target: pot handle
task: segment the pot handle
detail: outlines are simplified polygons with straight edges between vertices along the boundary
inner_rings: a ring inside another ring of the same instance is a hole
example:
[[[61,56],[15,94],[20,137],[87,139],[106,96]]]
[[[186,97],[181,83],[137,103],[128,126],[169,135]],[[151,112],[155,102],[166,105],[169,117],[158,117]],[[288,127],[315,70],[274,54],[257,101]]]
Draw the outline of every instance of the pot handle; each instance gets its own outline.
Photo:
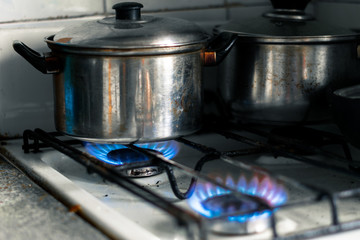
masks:
[[[218,64],[223,61],[223,60],[227,55],[230,51],[236,42],[238,38],[238,35],[233,33],[226,32],[222,32],[211,39],[205,51],[204,56],[204,65],[209,66],[213,66]]]
[[[30,48],[22,42],[17,40],[16,39],[13,43],[13,47],[16,52],[24,58],[33,66],[38,70],[43,73],[48,74],[52,74],[57,73],[60,71],[58,58],[51,55],[53,54],[49,53],[45,53],[42,55],[34,50]]]

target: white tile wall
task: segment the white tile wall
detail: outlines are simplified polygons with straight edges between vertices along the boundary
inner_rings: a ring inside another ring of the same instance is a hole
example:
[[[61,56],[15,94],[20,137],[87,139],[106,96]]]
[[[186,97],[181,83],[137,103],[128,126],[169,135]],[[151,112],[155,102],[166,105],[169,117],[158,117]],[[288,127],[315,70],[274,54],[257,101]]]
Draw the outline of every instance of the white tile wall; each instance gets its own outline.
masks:
[[[226,20],[226,9],[224,8],[217,8],[213,9],[192,10],[184,11],[171,11],[152,13],[146,13],[144,14],[154,15],[162,17],[171,17],[180,18],[195,22],[221,22]]]
[[[120,2],[120,0],[36,0],[0,0],[0,22],[6,22],[36,19],[48,19],[74,17],[88,15],[110,13],[114,13],[111,8],[113,4]],[[153,12],[166,11],[170,10],[216,8],[235,5],[242,6],[270,6],[270,0],[186,0],[177,1],[175,0],[139,0],[144,6],[144,11],[149,12]],[[356,5],[360,5],[360,0],[314,0],[311,2],[326,3],[351,3]]]
[[[89,15],[98,13],[103,13],[104,10],[103,1],[99,0],[32,0],[0,0],[0,22],[19,21],[19,20],[36,19],[67,17],[85,15]]]
[[[240,21],[243,19],[247,18],[260,17],[263,13],[268,12],[272,10],[272,8],[269,4],[269,6],[264,6],[244,7],[236,7],[229,9],[229,17],[231,20],[235,20]]]

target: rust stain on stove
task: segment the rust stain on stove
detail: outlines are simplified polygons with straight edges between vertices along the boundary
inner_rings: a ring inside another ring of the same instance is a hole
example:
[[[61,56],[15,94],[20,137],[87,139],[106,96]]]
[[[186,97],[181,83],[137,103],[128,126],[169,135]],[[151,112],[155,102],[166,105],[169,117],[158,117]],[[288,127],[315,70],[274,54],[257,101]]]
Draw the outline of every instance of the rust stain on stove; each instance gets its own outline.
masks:
[[[77,212],[81,210],[81,206],[78,204],[75,205],[69,208],[69,212],[77,213]]]
[[[49,195],[46,194],[44,194],[39,197],[39,201],[43,201],[44,199],[45,198]]]
[[[22,188],[25,189],[30,188],[33,186],[30,184],[21,184]]]

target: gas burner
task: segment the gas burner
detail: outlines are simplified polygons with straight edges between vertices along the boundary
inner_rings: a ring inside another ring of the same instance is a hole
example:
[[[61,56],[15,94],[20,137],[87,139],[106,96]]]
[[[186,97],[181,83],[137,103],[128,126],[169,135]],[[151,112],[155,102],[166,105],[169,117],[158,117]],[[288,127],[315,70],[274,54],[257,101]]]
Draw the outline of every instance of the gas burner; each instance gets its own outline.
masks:
[[[122,148],[118,149],[112,150],[111,151],[107,153],[106,157],[111,161],[115,162],[121,159],[123,163],[130,162],[135,159],[138,161],[147,160],[148,158],[146,155],[146,154],[135,151],[128,148]]]
[[[207,199],[202,202],[202,205],[207,209],[220,212],[215,215],[229,215],[235,212],[251,211],[255,211],[259,206],[257,203],[249,200],[241,199],[230,193],[226,194],[212,197]]]
[[[116,161],[120,158],[124,164],[134,162],[134,161],[138,162],[145,161],[149,160],[149,158],[146,154],[127,148],[122,148],[114,150],[109,151],[106,158],[112,161]],[[122,173],[129,177],[146,177],[153,176],[159,174],[163,172],[163,168],[155,166],[147,166],[145,167],[133,168],[125,170],[122,171]],[[148,150],[156,152],[160,153],[160,152],[150,149]]]
[[[136,163],[144,163],[149,161],[150,157],[143,153],[130,149],[123,145],[117,144],[102,144],[92,143],[86,142],[84,145],[88,153],[105,162],[109,164],[116,165],[130,165]],[[171,159],[176,156],[179,150],[179,146],[177,142],[173,141],[168,141],[164,142],[160,142],[141,144],[135,144],[135,146],[152,151],[160,153],[166,158]],[[159,167],[155,166],[145,166],[143,167],[135,167],[122,171],[123,174],[130,177],[147,177],[156,175],[162,173],[163,169]]]
[[[220,234],[225,234],[238,235],[259,233],[264,231],[270,227],[270,219],[273,209],[261,210],[262,203],[265,203],[271,207],[276,207],[285,203],[287,199],[287,194],[282,185],[268,176],[260,175],[255,175],[248,181],[242,174],[236,183],[230,175],[224,180],[218,176],[216,179],[221,184],[225,184],[230,188],[236,189],[245,196],[241,198],[234,192],[227,190],[208,182],[198,182],[196,187],[192,194],[188,200],[190,207],[203,216],[209,218],[210,226],[213,232]]]

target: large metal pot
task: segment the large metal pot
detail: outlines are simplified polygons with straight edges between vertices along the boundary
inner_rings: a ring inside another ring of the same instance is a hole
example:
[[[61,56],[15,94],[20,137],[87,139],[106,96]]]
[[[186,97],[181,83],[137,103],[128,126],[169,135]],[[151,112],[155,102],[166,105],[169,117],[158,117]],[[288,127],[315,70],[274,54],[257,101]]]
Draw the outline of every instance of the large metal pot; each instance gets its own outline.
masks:
[[[354,84],[360,81],[360,62],[357,51],[360,41],[360,35],[344,28],[331,26],[320,22],[303,12],[308,1],[282,1],[272,0],[275,11],[265,14],[260,18],[240,22],[232,22],[217,28],[216,32],[223,32],[234,33],[238,35],[238,39],[232,51],[220,66],[219,75],[219,89],[220,97],[227,112],[234,121],[263,123],[268,124],[296,124],[327,119],[331,116],[328,105],[329,96],[333,89]]]
[[[201,127],[201,111],[203,98],[202,81],[201,77],[203,65],[211,65],[221,60],[229,50],[236,38],[224,33],[220,38],[226,38],[226,43],[221,45],[217,51],[213,50],[223,39],[211,40],[209,35],[193,23],[181,19],[141,16],[140,10],[143,6],[138,3],[121,3],[114,5],[117,17],[110,17],[65,29],[53,36],[47,36],[45,40],[52,52],[41,55],[17,40],[13,45],[15,50],[41,72],[53,74],[55,105],[55,124],[58,131],[83,140],[101,142],[144,142],[162,140],[192,133]]]

